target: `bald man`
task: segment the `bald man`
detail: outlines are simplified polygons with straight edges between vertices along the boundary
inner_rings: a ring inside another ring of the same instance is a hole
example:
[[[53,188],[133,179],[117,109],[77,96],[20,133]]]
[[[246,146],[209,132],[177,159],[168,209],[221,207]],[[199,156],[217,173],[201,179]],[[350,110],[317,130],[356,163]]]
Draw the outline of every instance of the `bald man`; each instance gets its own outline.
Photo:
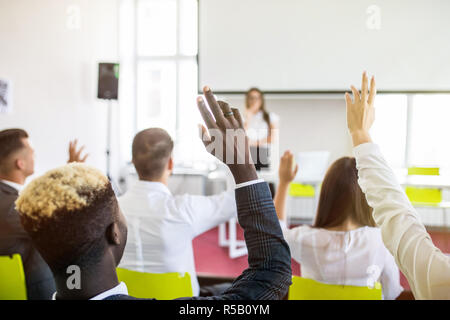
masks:
[[[199,295],[200,290],[195,269],[192,241],[198,235],[236,216],[237,212],[234,194],[234,190],[211,196],[185,195],[172,195],[168,188],[168,180],[173,170],[173,150],[174,144],[170,136],[165,130],[158,128],[150,128],[140,132],[135,136],[132,147],[132,160],[140,180],[129,189],[118,201],[127,221],[129,229],[127,243],[120,267],[131,270],[150,273],[188,272],[191,278],[194,295]]]

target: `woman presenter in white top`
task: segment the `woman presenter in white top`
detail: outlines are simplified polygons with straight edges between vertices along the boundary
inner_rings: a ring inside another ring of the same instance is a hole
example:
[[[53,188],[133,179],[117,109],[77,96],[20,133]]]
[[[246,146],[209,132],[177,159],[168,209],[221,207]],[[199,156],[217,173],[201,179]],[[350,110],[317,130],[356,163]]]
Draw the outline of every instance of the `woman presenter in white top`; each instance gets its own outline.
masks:
[[[246,105],[244,116],[245,124],[244,124],[251,146],[252,157],[255,163],[256,168],[259,172],[263,168],[270,168],[270,159],[271,147],[277,140],[277,136],[279,117],[275,114],[266,110],[264,95],[258,88],[251,88],[246,92],[245,107]]]

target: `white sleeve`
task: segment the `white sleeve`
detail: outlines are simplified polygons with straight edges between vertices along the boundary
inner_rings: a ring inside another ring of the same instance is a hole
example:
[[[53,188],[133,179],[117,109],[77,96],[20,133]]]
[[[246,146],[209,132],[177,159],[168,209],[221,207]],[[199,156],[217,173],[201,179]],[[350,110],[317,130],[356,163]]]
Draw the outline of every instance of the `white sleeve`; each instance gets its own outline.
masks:
[[[291,252],[291,256],[296,262],[301,263],[302,259],[302,242],[303,236],[302,227],[298,227],[290,229],[287,226],[285,221],[279,220],[280,224],[285,240],[288,244]]]
[[[248,186],[250,185],[259,183],[264,182],[264,179],[255,179],[257,180],[253,180],[237,184],[236,183],[235,189],[236,189]]]
[[[374,220],[381,229],[383,241],[393,256],[397,264],[408,280],[414,295],[416,299],[450,299],[450,257],[444,255],[433,243],[423,224],[421,223],[416,211],[411,204],[404,191],[397,181],[395,175],[384,159],[377,145],[370,143],[365,143],[354,148],[359,177],[358,182],[367,199],[368,203],[373,209]]]
[[[188,221],[192,227],[194,237],[216,226],[229,220],[234,217],[237,217],[237,211],[235,199],[235,190],[230,190],[217,195],[210,196],[188,195],[177,196],[176,201],[181,211],[185,214]]]
[[[275,127],[279,127],[280,117],[276,114],[272,112],[269,114],[270,122],[271,124],[277,126]]]
[[[403,289],[400,283],[400,273],[398,268],[392,255],[385,249],[385,260],[384,267],[381,274],[380,279],[382,286],[382,290],[385,300],[394,300],[402,293]]]

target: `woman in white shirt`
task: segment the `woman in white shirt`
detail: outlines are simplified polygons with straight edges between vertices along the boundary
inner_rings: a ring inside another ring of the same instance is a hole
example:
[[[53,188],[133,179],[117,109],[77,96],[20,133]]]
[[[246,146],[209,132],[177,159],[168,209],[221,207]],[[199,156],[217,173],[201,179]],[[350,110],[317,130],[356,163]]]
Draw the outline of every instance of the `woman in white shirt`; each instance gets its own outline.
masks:
[[[252,155],[253,159],[256,163],[255,167],[258,171],[262,168],[268,168],[270,164],[270,149],[272,145],[277,139],[277,134],[279,118],[276,114],[267,111],[265,105],[265,101],[263,93],[257,88],[252,88],[247,91],[245,102],[244,125],[250,142]]]
[[[375,118],[374,100],[376,93],[375,77],[370,80],[370,89],[367,73],[363,72],[361,91],[352,86],[353,98],[346,92],[347,121],[349,132],[352,138],[359,177],[359,184],[366,196],[368,202],[373,209],[374,220],[381,229],[384,243],[395,258],[395,260],[409,282],[412,291],[416,299],[450,299],[450,258],[435,246],[425,227],[421,222],[418,214],[398,182],[394,173],[382,155],[378,146],[372,142],[369,132]]]
[[[284,236],[290,247],[293,259],[300,263],[303,277],[313,279],[323,283],[372,287],[377,281],[381,282],[384,299],[396,299],[403,290],[400,284],[400,277],[399,270],[392,256],[383,244],[380,229],[376,228],[371,211],[359,186],[355,159],[348,157],[340,158],[331,165],[327,172],[323,181],[314,226],[305,225],[291,229],[286,227],[285,201],[289,184],[295,177],[298,167],[293,168],[293,154],[286,151],[280,161],[279,174],[279,186],[274,200],[276,209],[283,231]]]

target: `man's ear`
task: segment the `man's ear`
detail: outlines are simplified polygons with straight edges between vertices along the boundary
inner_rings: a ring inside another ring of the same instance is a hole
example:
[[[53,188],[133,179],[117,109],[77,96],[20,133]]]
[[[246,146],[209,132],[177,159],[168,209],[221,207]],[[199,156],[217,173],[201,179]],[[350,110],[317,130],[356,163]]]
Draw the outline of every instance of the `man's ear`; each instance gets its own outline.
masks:
[[[121,243],[120,238],[120,233],[118,224],[115,222],[113,222],[107,227],[106,232],[106,238],[109,244],[114,245],[118,245]]]
[[[23,160],[21,159],[16,159],[14,162],[15,168],[20,170],[24,170],[25,168],[25,164]]]
[[[173,170],[174,162],[172,157],[170,157],[168,163],[168,168],[166,168],[170,171],[171,171]]]

